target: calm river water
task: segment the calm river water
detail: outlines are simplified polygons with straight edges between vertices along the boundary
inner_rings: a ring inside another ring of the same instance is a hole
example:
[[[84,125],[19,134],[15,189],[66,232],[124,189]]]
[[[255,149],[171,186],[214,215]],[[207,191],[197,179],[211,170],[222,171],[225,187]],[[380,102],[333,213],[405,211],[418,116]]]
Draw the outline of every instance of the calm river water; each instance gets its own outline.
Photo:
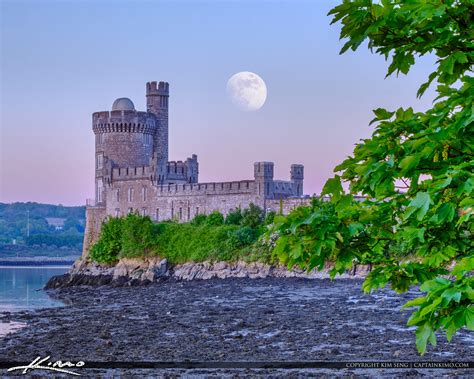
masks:
[[[2,266],[0,269],[0,312],[8,311],[13,312],[20,310],[37,308],[58,306],[63,304],[50,298],[42,289],[50,277],[66,273],[70,267],[59,267],[55,266],[45,267],[8,267]]]

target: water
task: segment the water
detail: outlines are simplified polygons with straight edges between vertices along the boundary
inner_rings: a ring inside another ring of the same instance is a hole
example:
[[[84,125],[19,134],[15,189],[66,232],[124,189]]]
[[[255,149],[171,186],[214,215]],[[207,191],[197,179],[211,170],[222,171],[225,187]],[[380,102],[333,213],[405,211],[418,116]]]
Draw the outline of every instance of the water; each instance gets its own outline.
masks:
[[[0,267],[0,312],[8,311],[13,312],[20,310],[59,306],[63,304],[50,298],[42,289],[51,276],[65,274],[69,269],[69,267],[46,267]]]

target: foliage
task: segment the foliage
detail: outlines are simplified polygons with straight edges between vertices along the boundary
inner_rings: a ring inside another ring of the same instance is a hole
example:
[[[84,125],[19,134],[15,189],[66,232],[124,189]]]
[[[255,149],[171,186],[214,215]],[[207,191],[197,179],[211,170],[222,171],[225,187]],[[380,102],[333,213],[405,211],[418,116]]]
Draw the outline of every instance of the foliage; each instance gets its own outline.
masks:
[[[229,225],[240,225],[242,221],[243,218],[241,209],[239,208],[237,208],[237,209],[228,213],[225,220],[225,223]]]
[[[472,67],[474,58],[473,27],[474,5],[471,1],[439,0],[420,1],[384,0],[380,2],[357,0],[344,2],[330,11],[334,21],[342,23],[341,38],[347,40],[340,53],[349,49],[356,50],[366,39],[370,49],[390,60],[388,73],[407,74],[417,57],[429,54],[437,56],[436,68],[416,94],[421,97],[431,83],[437,82],[437,96],[431,108],[423,112],[415,112],[412,108],[392,110],[375,109],[375,129],[371,137],[357,144],[352,155],[334,169],[340,173],[326,182],[321,195],[330,195],[330,203],[316,202],[313,207],[299,208],[287,218],[278,216],[275,220],[275,229],[281,234],[274,254],[287,263],[307,268],[322,267],[329,258],[335,262],[331,275],[342,273],[354,263],[369,263],[374,267],[362,286],[366,292],[389,285],[397,292],[404,292],[412,285],[419,285],[426,295],[405,305],[416,308],[408,323],[417,326],[416,343],[419,353],[424,354],[427,343],[436,344],[436,330],[443,329],[450,340],[458,328],[465,327],[473,331],[474,259],[472,238],[473,228],[474,149],[473,104],[474,97]],[[349,183],[349,193],[343,190],[342,182]],[[353,196],[361,194],[365,197],[359,200]]]
[[[151,220],[148,216],[141,216],[134,213],[130,213],[126,217],[120,218],[109,217],[102,225],[101,232],[98,241],[91,247],[90,254],[90,258],[98,263],[111,264],[122,258],[127,258],[143,256],[148,254],[153,250],[156,231]]]
[[[246,246],[252,245],[256,241],[259,236],[259,233],[257,229],[248,226],[244,226],[234,230],[230,231],[228,235],[228,244],[233,248],[240,248]]]
[[[191,224],[196,225],[201,225],[205,223],[206,223],[207,217],[205,214],[198,214],[191,220]]]
[[[242,218],[241,225],[246,226],[253,228],[255,228],[263,224],[265,214],[263,210],[259,207],[252,203],[250,203],[249,207],[243,210],[242,214]]]
[[[273,223],[276,215],[276,212],[274,211],[268,211],[265,217],[265,221],[264,221],[266,225],[269,225]]]
[[[258,235],[253,238],[247,238],[246,232],[239,232],[243,228],[233,225],[209,225],[207,224],[195,225],[191,223],[181,224],[160,224],[160,229],[156,238],[155,251],[157,254],[168,259],[170,263],[177,264],[193,261],[198,262],[209,260],[210,261],[235,261],[241,259],[246,260],[253,252],[253,244]]]
[[[207,216],[207,224],[211,226],[213,226],[222,225],[224,222],[224,216],[218,211],[216,210],[212,212]]]
[[[17,244],[26,244],[30,246],[41,245],[64,247],[73,247],[79,251],[82,249],[82,242],[84,230],[85,212],[85,206],[69,207],[58,205],[42,204],[31,202],[25,203],[14,203],[10,204],[0,203],[0,243],[11,243],[15,239]],[[59,218],[64,219],[64,224],[61,230],[57,230],[54,226],[48,224],[47,218]],[[29,231],[30,239],[27,241],[28,227],[28,218],[29,220]]]
[[[154,244],[154,230],[153,223],[149,216],[141,216],[135,213],[131,213],[121,220],[122,221],[121,230],[121,244],[120,257],[128,257],[128,258],[146,255],[150,252]]]
[[[122,248],[122,231],[123,219],[117,218],[110,218],[102,224],[100,236],[97,242],[90,248],[90,258],[99,263],[110,264],[115,262],[119,259],[119,255]]]

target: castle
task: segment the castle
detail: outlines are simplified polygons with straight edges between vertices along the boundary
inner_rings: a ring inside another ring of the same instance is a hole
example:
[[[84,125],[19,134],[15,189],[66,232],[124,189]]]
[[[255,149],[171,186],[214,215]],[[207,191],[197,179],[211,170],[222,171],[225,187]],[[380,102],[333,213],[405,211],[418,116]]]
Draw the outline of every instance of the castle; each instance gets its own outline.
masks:
[[[165,82],[152,82],[146,83],[146,111],[137,111],[132,101],[127,98],[120,98],[114,101],[111,111],[94,112],[92,116],[92,128],[95,135],[95,199],[87,202],[86,215],[87,219],[84,246],[85,253],[98,236],[102,221],[109,216],[118,217],[134,211],[149,216],[156,221],[160,221],[173,219],[182,222],[191,221],[197,214],[207,214],[215,210],[225,214],[237,208],[247,208],[251,202],[264,209],[284,213],[310,200],[303,195],[304,166],[299,164],[291,164],[290,181],[274,180],[273,162],[254,162],[254,179],[224,182],[198,183],[199,165],[195,154],[183,161],[168,161],[168,134],[169,84]]]

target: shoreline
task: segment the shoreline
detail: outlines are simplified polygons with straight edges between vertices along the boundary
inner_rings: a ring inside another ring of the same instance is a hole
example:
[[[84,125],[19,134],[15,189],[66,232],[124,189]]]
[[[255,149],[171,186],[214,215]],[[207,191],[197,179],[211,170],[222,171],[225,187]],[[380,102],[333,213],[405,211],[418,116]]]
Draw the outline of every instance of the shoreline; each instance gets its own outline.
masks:
[[[238,374],[266,377],[273,375],[284,377],[289,374],[309,376],[326,371],[318,369],[270,370],[198,369],[194,370],[172,369],[139,370],[133,369],[87,369],[87,362],[142,361],[201,361],[205,362],[220,361],[409,361],[469,361],[474,344],[474,333],[462,329],[449,344],[440,334],[437,347],[430,347],[423,358],[416,353],[414,329],[405,326],[410,310],[399,311],[404,302],[419,295],[415,288],[400,296],[386,289],[368,295],[361,292],[362,279],[326,279],[274,278],[236,278],[181,281],[171,280],[138,287],[82,286],[62,288],[46,291],[54,298],[64,302],[66,306],[11,313],[0,312],[0,322],[12,321],[27,323],[25,327],[0,339],[0,355],[5,360],[29,362],[40,354],[43,358],[50,355],[52,360],[84,360],[86,368],[79,372],[87,377],[109,373],[116,375],[191,375],[230,376]],[[471,369],[458,369],[388,369],[382,372],[398,377],[410,375],[448,376],[473,374]],[[342,369],[327,371],[331,376],[363,375],[377,378],[383,373],[379,370]],[[49,374],[39,371],[30,374]]]
[[[67,274],[51,277],[44,288],[48,289],[86,285],[137,286],[147,285],[172,279],[179,281],[204,280],[216,278],[222,279],[233,278],[291,278],[324,279],[330,278],[329,272],[332,267],[328,266],[321,271],[313,270],[309,272],[296,268],[289,270],[285,267],[280,265],[272,265],[260,262],[247,262],[243,261],[229,262],[222,261],[212,262],[208,261],[200,262],[190,262],[182,264],[170,265],[167,260],[159,257],[147,257],[143,258],[126,258],[119,260],[117,264],[111,266],[101,265],[93,262],[78,260]],[[357,279],[364,278],[370,271],[370,266],[356,265],[342,275],[338,275],[333,279]]]

